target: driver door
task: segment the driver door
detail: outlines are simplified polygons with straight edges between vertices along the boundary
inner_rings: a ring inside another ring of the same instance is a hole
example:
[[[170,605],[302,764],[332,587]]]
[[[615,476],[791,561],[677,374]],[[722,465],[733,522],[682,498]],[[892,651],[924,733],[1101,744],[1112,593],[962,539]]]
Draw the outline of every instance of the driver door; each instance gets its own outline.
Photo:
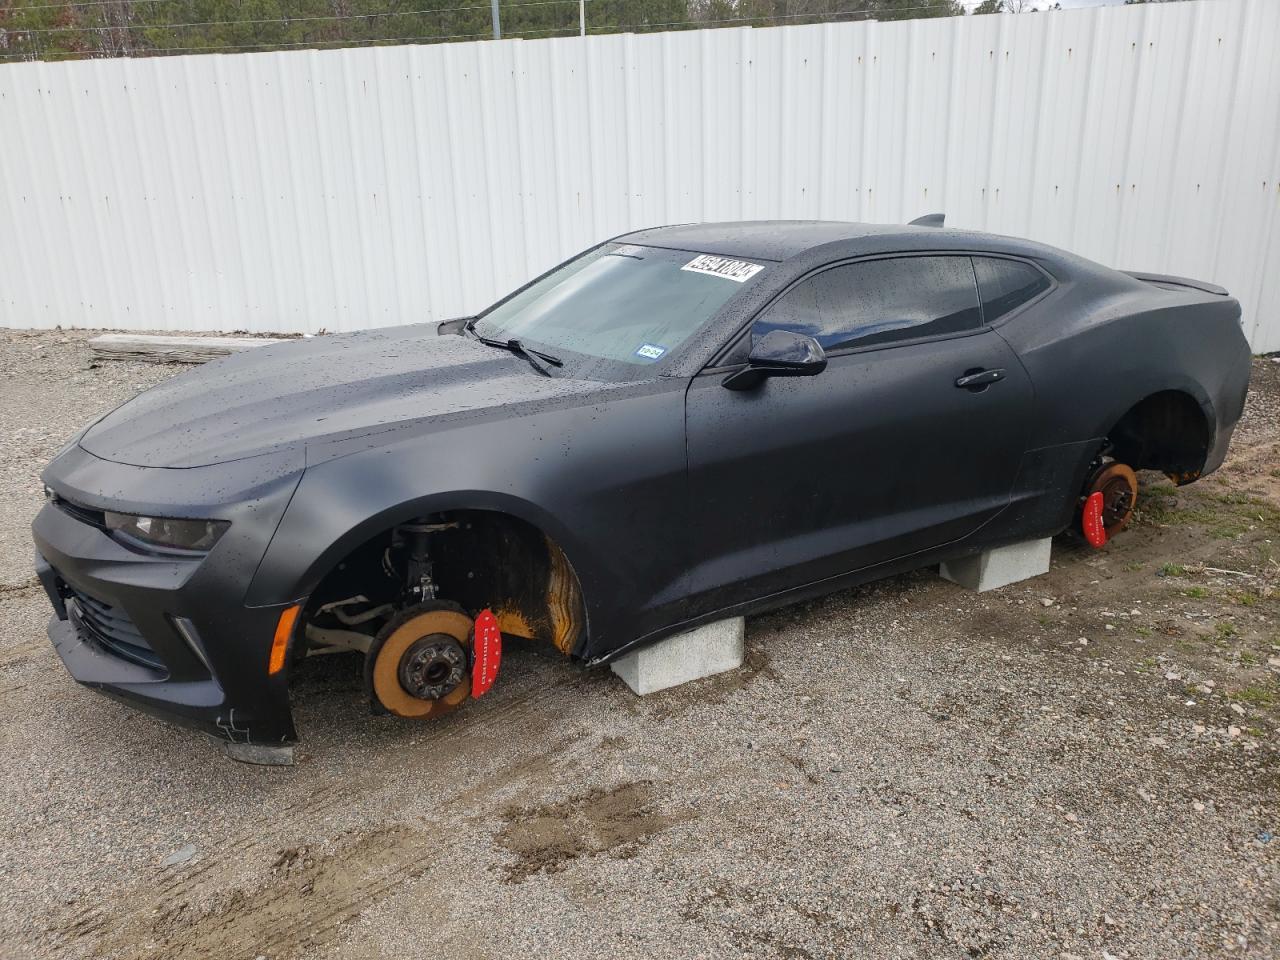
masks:
[[[755,339],[774,329],[787,329],[816,337],[828,353],[827,369],[815,377],[769,378],[753,390],[730,390],[721,385],[729,369],[708,369],[692,380],[686,399],[691,531],[690,595],[696,599],[691,616],[905,557],[969,536],[1008,504],[1027,435],[1032,396],[1030,381],[1012,350],[997,333],[983,325],[971,260],[966,256],[923,255],[858,261],[827,267],[798,281],[756,317],[749,335]],[[957,379],[987,370],[977,386],[957,386]]]

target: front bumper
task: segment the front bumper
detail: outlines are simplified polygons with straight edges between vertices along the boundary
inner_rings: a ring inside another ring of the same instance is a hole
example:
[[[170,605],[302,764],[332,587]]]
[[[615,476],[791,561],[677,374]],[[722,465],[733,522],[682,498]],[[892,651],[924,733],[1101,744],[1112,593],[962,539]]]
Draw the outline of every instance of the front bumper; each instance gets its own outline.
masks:
[[[272,746],[297,740],[288,700],[287,669],[270,676],[267,669],[272,638],[281,611],[290,603],[248,607],[243,603],[251,579],[297,481],[296,475],[240,505],[157,506],[150,511],[163,515],[217,515],[231,520],[232,526],[209,554],[195,558],[164,556],[132,550],[77,514],[51,502],[42,507],[33,524],[37,573],[54,609],[47,633],[69,673],[77,681],[151,713],[192,726],[233,742]],[[45,474],[45,482],[71,502],[98,508],[114,506],[77,483],[87,471],[125,481],[141,468],[112,464],[77,450],[59,457]],[[189,471],[149,470],[146,474],[184,474]],[[185,486],[193,478],[186,476],[176,485]]]

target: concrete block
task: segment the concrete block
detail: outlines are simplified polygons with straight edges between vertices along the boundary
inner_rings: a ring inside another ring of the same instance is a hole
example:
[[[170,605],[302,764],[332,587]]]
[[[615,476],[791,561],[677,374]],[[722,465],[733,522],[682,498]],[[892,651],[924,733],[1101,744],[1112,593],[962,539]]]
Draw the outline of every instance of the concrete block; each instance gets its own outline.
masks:
[[[1050,569],[1051,539],[1046,538],[992,549],[973,556],[942,563],[939,570],[941,576],[971,590],[983,592],[1047,573]]]
[[[611,662],[611,668],[637,695],[644,695],[740,667],[744,660],[745,619],[738,617],[704,625],[670,637],[627,654]]]

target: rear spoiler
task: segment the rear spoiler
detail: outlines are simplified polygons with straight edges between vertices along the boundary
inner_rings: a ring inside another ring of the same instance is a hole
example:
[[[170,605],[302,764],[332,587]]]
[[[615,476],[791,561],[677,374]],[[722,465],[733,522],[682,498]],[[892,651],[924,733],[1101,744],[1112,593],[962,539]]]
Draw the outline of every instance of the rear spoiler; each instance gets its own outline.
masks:
[[[1178,287],[1194,289],[1202,292],[1220,296],[1229,296],[1228,291],[1223,287],[1209,283],[1176,276],[1130,271],[1121,271],[1127,275],[1141,281],[1164,287]]]

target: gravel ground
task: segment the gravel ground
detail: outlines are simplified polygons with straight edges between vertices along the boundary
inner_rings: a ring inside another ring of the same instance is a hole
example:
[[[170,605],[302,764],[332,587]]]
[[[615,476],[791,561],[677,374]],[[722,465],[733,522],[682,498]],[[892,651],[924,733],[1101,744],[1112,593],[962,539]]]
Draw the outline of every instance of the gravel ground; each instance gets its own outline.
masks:
[[[1280,759],[1276,732],[1280,723],[1280,363],[1257,361],[1250,404],[1226,469],[1178,491],[1150,475],[1135,526],[1101,553],[1061,540],[1049,575],[978,597],[924,570],[750,620],[743,669],[639,700],[611,675],[516,650],[492,695],[431,726],[366,715],[352,658],[308,661],[294,688],[303,746],[293,769],[249,768],[224,759],[210,740],[140,715],[69,681],[44,637],[48,606],[31,576],[28,524],[40,504],[38,470],[79,425],[177,368],[88,361],[84,332],[0,333],[0,689],[9,719],[0,736],[0,957],[222,958],[667,957],[1169,958],[1280,955]]]

